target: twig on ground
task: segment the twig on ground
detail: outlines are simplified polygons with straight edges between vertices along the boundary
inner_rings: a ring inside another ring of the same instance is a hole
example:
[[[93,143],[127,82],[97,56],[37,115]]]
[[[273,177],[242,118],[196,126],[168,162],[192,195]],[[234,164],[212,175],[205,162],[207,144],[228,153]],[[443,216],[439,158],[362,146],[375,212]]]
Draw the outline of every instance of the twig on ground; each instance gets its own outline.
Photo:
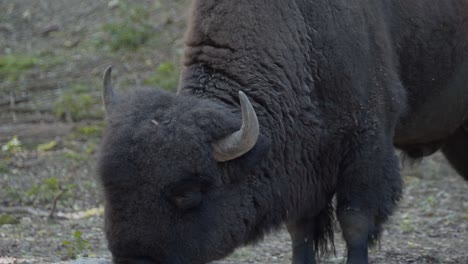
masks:
[[[0,213],[11,214],[18,214],[31,215],[41,217],[49,217],[50,211],[43,210],[29,207],[19,207],[21,206],[8,207],[0,206]],[[72,213],[68,213],[58,212],[55,213],[55,219],[64,220],[73,220],[86,218],[94,215],[98,215],[102,213],[103,209],[100,207],[96,208],[90,209],[89,210]]]
[[[65,190],[61,190],[55,197],[53,201],[52,207],[50,211],[50,213],[48,217],[49,219],[53,219],[54,218],[54,214],[56,210],[56,206],[58,201],[62,195],[67,191]]]

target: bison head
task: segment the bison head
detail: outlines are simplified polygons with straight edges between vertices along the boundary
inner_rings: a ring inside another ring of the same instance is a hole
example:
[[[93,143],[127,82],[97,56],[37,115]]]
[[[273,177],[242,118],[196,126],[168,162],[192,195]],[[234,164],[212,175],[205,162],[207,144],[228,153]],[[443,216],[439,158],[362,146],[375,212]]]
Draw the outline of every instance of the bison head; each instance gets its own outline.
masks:
[[[205,263],[225,256],[238,246],[249,239],[257,221],[252,189],[245,179],[251,170],[248,165],[254,164],[266,153],[268,142],[259,132],[259,126],[256,114],[245,94],[239,93],[241,110],[208,100],[185,96],[178,96],[155,89],[139,90],[123,97],[114,96],[110,80],[110,68],[105,72],[103,99],[108,115],[108,127],[104,136],[99,163],[99,174],[105,194],[105,229],[109,248],[116,263]]]

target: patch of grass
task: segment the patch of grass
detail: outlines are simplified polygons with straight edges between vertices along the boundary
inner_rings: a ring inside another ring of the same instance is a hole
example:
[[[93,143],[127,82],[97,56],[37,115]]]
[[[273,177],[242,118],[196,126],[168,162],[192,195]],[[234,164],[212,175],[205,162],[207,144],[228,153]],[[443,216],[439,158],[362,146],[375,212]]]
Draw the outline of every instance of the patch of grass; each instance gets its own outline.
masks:
[[[96,109],[100,106],[100,102],[98,98],[89,92],[87,92],[87,88],[83,84],[78,84],[72,87],[69,91],[63,93],[57,100],[54,105],[54,112],[57,117],[64,119],[68,121],[79,121],[91,116],[102,115],[102,113]]]
[[[177,88],[179,79],[179,71],[172,62],[164,62],[159,65],[156,69],[156,71],[153,76],[145,80],[144,79],[144,84],[149,85],[157,86],[168,91],[175,92]]]
[[[435,195],[428,195],[421,203],[421,208],[425,210],[427,213],[432,214],[434,209],[435,207],[436,209],[438,201]]]
[[[40,204],[49,204],[53,202],[60,193],[59,199],[56,200],[64,205],[68,206],[73,200],[72,194],[72,190],[77,188],[77,184],[71,183],[71,179],[59,179],[56,177],[49,177],[38,183],[35,183],[25,190],[23,189],[17,189],[7,186],[5,189],[5,195],[12,203],[30,206],[36,206]]]
[[[156,35],[151,24],[148,23],[150,13],[148,10],[141,7],[130,7],[130,5],[122,3],[119,7],[118,11],[123,19],[123,21],[116,23],[109,23],[104,25],[102,29],[103,33],[102,38],[97,40],[96,45],[100,48],[105,47],[109,48],[113,53],[122,50],[135,51],[145,44]]]
[[[4,160],[0,160],[0,173],[9,173],[10,171],[10,170],[6,161]]]
[[[47,53],[37,55],[29,54],[12,54],[8,55],[0,56],[0,75],[5,81],[10,82],[14,82],[19,80],[23,76],[25,72],[35,67],[39,67],[44,70],[51,66],[56,65],[64,61],[64,59],[58,57],[53,54]]]
[[[12,224],[19,224],[19,220],[9,215],[4,214],[0,214],[0,227],[1,225]]]
[[[102,134],[104,128],[101,126],[95,125],[92,125],[88,126],[81,126],[76,129],[76,136],[83,136],[87,137],[92,136],[98,136]]]
[[[49,142],[41,144],[40,143],[37,147],[37,150],[42,151],[50,151],[56,148],[58,144],[58,142],[54,140]]]
[[[70,160],[79,161],[84,161],[88,160],[89,156],[70,150],[63,154],[63,157]]]
[[[21,141],[19,140],[17,136],[13,136],[9,141],[0,146],[0,173],[9,173],[10,171],[9,167],[8,166],[10,160],[17,154],[23,151],[23,145]]]
[[[1,150],[4,154],[11,155],[22,151],[22,144],[20,140],[19,140],[17,136],[13,136],[12,139],[7,142],[3,145],[1,146]]]
[[[22,55],[7,55],[5,56],[0,56],[0,75],[4,76],[10,81],[16,81],[19,77],[21,73],[25,70],[29,69],[39,64],[40,61],[38,57],[34,56]]]
[[[71,140],[64,141],[63,144],[65,150],[62,155],[62,157],[71,161],[80,162],[84,162],[89,160],[98,148],[100,141],[98,137],[90,136],[84,137],[83,135],[79,136],[75,132]]]
[[[121,50],[128,50],[133,51],[137,50],[140,46],[144,45],[151,37],[153,33],[151,27],[144,25],[135,24],[129,23],[119,23],[117,24],[107,24],[103,27],[103,31],[106,32],[107,36],[106,40],[104,41],[109,47],[111,51],[115,52]]]
[[[411,232],[415,230],[415,227],[413,223],[408,219],[403,219],[400,224],[400,230],[402,230],[404,232]]]
[[[34,185],[26,192],[26,196],[31,204],[40,203],[49,203],[53,201],[57,195],[61,192],[66,192],[61,196],[61,200],[65,200],[71,198],[68,192],[76,187],[73,183],[66,183],[61,181],[56,177],[51,177],[46,179],[45,179],[39,184]]]
[[[21,203],[23,200],[22,192],[21,192],[16,189],[12,187],[7,185],[3,189],[5,197],[12,201],[18,201]]]
[[[104,214],[104,207],[97,207],[99,208],[94,208],[86,210],[85,213],[86,217],[89,218],[95,216],[100,216]]]
[[[98,147],[98,144],[94,143],[96,142],[91,141],[89,143],[88,141],[86,145],[85,146],[85,153],[89,155],[94,154],[96,151]]]
[[[83,256],[87,256],[85,253],[91,249],[91,247],[89,243],[86,239],[83,238],[82,233],[81,231],[74,231],[72,235],[71,239],[62,241],[62,249],[59,253],[62,257],[64,259],[75,259],[78,257]]]

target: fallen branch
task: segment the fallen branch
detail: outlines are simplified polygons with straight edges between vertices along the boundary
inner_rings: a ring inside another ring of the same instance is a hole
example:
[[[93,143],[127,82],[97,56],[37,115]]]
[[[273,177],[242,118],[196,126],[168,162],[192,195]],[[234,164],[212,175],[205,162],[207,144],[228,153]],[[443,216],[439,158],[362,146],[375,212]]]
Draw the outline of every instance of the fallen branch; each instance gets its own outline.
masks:
[[[48,211],[29,207],[16,207],[18,206],[10,207],[6,207],[0,206],[0,213],[9,214],[14,214],[31,215],[41,217],[50,217],[52,211]],[[100,207],[98,208],[94,208],[84,211],[72,213],[57,212],[54,218],[61,220],[74,220],[86,218],[97,215],[101,215],[104,209]]]
[[[27,214],[35,216],[46,217],[48,217],[50,212],[42,210],[29,207],[0,207],[0,213],[13,214]]]

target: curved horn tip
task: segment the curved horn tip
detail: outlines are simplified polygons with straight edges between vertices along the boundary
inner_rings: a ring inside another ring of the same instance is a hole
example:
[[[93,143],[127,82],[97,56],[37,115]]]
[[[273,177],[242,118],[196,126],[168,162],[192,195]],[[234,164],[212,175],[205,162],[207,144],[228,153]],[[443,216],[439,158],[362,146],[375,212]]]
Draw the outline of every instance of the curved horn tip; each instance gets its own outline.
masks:
[[[111,71],[113,67],[113,65],[109,65],[106,69],[106,73],[108,71]]]
[[[104,74],[103,79],[105,89],[107,85],[108,87],[108,84],[110,84],[112,69],[112,65],[111,65],[107,67]]]
[[[255,112],[252,105],[251,104],[250,100],[249,99],[245,93],[241,91],[239,91],[239,100],[241,104],[241,106],[245,106],[246,107],[250,110]]]
[[[113,94],[114,94],[112,85],[111,81],[112,65],[109,65],[105,71],[103,79],[103,86],[102,97],[106,111],[107,111],[113,99]]]
[[[239,91],[239,97],[242,101],[243,98],[244,100],[247,99],[248,101],[248,98],[244,92],[240,90]]]
[[[258,139],[259,133],[259,125],[257,117],[252,105],[246,95],[241,91],[239,91],[239,97],[242,113],[242,127],[237,131],[216,142],[213,144],[214,152],[214,158],[219,162],[223,162],[231,160],[243,155],[252,149],[255,145]]]

